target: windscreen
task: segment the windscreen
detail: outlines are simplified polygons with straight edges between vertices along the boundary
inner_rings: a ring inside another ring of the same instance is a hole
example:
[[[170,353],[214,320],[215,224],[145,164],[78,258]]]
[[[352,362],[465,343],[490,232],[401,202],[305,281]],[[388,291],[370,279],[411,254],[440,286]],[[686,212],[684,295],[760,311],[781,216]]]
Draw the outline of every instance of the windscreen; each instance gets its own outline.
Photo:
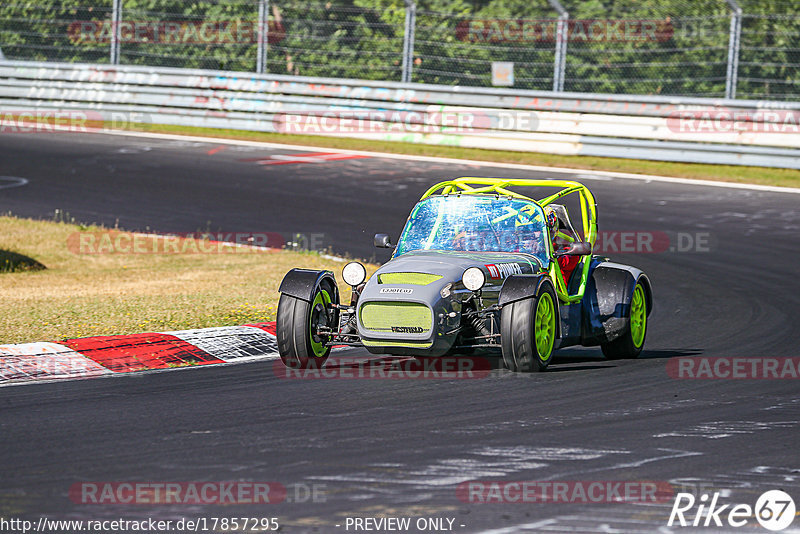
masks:
[[[395,256],[418,250],[469,251],[474,252],[521,252],[537,256],[543,265],[548,265],[548,255],[544,214],[541,207],[529,201],[505,197],[466,195],[433,196],[419,202],[412,211],[398,243]]]

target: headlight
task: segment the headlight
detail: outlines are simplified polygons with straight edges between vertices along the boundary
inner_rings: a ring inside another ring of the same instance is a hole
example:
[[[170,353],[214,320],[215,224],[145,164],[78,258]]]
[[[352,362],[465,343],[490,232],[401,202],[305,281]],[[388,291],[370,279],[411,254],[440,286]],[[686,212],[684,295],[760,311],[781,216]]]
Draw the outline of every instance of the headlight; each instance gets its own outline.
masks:
[[[477,267],[471,267],[466,270],[462,276],[462,282],[467,289],[471,291],[479,291],[485,284],[485,276],[482,270]]]
[[[342,273],[343,280],[350,286],[357,286],[364,282],[366,278],[366,270],[364,266],[357,262],[350,262],[343,268]]]

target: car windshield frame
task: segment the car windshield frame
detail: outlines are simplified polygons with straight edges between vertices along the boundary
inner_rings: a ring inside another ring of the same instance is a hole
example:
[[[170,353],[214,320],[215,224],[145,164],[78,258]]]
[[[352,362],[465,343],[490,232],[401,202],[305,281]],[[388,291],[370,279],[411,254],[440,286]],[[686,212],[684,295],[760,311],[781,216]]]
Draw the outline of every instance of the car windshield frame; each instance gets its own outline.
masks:
[[[456,195],[436,195],[423,199],[415,205],[400,236],[393,256],[397,257],[415,251],[435,251],[484,253],[491,252],[528,254],[537,258],[543,267],[549,264],[551,251],[543,208],[537,203],[530,200],[496,195]]]

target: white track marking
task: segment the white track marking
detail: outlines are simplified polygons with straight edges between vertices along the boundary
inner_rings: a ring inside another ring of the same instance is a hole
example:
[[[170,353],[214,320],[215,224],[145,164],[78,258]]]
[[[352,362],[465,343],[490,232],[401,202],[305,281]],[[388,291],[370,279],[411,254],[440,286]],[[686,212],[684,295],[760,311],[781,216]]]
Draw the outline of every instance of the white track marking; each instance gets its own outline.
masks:
[[[6,176],[0,176],[0,189],[10,188],[23,186],[28,184],[29,182],[27,179],[18,177]],[[3,182],[11,182],[9,183],[1,183]]]
[[[672,459],[695,456],[700,456],[704,453],[698,452],[660,448],[656,451],[667,452],[664,455],[651,457],[636,461],[613,464],[590,469],[581,469],[541,478],[540,480],[547,481],[557,478],[562,478],[575,475],[585,475],[589,473],[641,467],[643,465],[654,462]]]
[[[324,151],[366,156],[376,158],[432,162],[534,171],[576,174],[582,174],[584,179],[589,179],[590,174],[605,177],[680,184],[785,193],[800,194],[800,188],[794,188],[693,179],[652,175],[590,170],[505,163],[440,157],[422,156],[365,151],[348,150],[314,146],[285,144],[196,136],[190,136],[144,132],[114,131],[103,131],[107,135],[112,135],[199,142],[303,151]]]
[[[702,423],[680,430],[674,430],[669,432],[654,434],[653,438],[674,437],[687,437],[694,438],[698,437],[708,439],[718,439],[731,437],[735,435],[752,434],[760,431],[784,428],[792,428],[800,424],[796,421],[776,421],[772,422],[756,421],[720,421],[718,422],[712,422]]]
[[[601,458],[613,454],[630,454],[629,450],[601,450],[577,448],[518,446],[511,447],[485,447],[473,453],[482,456],[508,458],[523,458],[528,460],[551,461],[559,461],[590,460]]]

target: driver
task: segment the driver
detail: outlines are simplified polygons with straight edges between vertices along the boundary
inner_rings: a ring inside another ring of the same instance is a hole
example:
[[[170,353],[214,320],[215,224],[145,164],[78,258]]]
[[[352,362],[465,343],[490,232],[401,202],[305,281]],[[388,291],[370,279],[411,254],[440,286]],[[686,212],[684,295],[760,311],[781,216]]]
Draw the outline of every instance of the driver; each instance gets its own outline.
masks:
[[[453,250],[464,251],[479,251],[481,252],[485,250],[485,239],[479,231],[471,230],[462,230],[455,235],[452,242]]]
[[[542,232],[536,229],[536,228],[532,223],[518,227],[517,233],[519,241],[518,251],[530,254],[536,254],[542,252],[543,246]]]
[[[544,242],[542,232],[541,217],[537,214],[536,209],[532,206],[525,206],[518,211],[517,216],[514,220],[513,236],[517,240],[518,244],[516,251],[531,254],[538,254],[544,251]]]
[[[567,247],[571,243],[575,241],[577,237],[559,216],[553,206],[547,206],[545,209],[548,229],[552,238],[552,247],[554,252]],[[565,287],[567,287],[571,276],[573,272],[580,262],[580,256],[568,256],[564,255],[557,258]],[[559,206],[563,211],[563,216],[568,216],[566,210],[563,206]]]
[[[462,251],[466,250],[466,245],[467,231],[461,231],[456,233],[455,237],[453,238],[452,245],[453,250]]]

